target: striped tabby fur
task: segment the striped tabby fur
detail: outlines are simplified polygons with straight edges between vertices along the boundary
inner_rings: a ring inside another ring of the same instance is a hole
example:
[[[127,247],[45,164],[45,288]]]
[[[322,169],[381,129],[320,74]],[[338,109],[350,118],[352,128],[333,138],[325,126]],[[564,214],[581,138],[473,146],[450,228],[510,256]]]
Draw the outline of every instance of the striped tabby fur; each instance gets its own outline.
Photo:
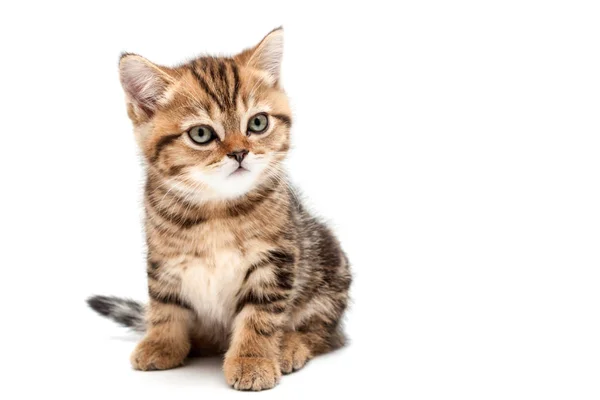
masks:
[[[88,299],[92,308],[122,324],[146,333],[130,358],[135,369],[143,370],[167,369],[181,365],[190,352],[202,354],[224,354],[225,380],[237,390],[267,390],[278,384],[281,374],[298,370],[312,357],[344,345],[340,322],[347,305],[351,279],[348,261],[337,240],[326,226],[308,213],[293,193],[282,167],[289,145],[292,120],[287,98],[279,83],[284,31],[276,28],[256,46],[230,58],[202,57],[175,68],[158,66],[137,55],[125,53],[120,62],[120,73],[135,134],[147,164],[145,195],[149,304],[144,306],[129,300],[99,296]],[[210,143],[199,145],[190,139],[189,130],[199,125],[210,126],[216,136]],[[262,134],[248,131],[249,120],[261,112],[267,116],[268,126]]]

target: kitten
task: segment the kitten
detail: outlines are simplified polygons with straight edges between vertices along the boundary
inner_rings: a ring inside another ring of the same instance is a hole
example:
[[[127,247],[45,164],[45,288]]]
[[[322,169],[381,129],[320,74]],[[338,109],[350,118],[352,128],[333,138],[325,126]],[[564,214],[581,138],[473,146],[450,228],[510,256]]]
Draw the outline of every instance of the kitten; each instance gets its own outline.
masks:
[[[302,368],[310,358],[342,346],[344,342],[340,321],[347,305],[351,278],[347,258],[330,230],[307,212],[294,195],[281,165],[289,149],[292,120],[287,98],[280,84],[280,70],[283,46],[283,30],[279,28],[271,32],[256,46],[230,58],[202,57],[174,68],[159,66],[135,54],[124,54],[120,60],[120,79],[126,95],[128,114],[133,123],[135,135],[147,165],[145,193],[145,229],[147,237],[147,271],[150,302],[146,307],[134,301],[104,296],[91,297],[88,302],[93,309],[123,325],[146,333],[131,357],[133,368],[140,370],[162,370],[180,366],[189,354],[224,354],[224,372],[227,383],[240,390],[260,390],[272,388],[278,383],[280,376]]]

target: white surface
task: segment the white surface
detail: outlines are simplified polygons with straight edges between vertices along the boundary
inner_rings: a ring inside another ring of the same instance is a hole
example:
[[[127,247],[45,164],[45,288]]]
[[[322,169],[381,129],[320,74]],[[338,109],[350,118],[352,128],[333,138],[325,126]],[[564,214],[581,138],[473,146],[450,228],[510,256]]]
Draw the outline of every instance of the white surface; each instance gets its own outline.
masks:
[[[600,29],[597,3],[590,1],[415,2],[378,6],[372,1],[359,5],[300,4],[294,8],[283,2],[175,2],[121,2],[117,5],[43,2],[5,2],[0,8],[0,33],[2,37],[0,146],[2,266],[0,298],[1,398],[199,398],[230,397],[293,398],[346,397],[351,394],[407,399],[597,399],[600,395],[600,272],[600,118]],[[231,53],[251,45],[279,24],[285,25],[286,44],[283,79],[294,108],[294,149],[289,169],[315,210],[332,221],[355,267],[354,305],[347,324],[353,345],[337,353],[316,359],[302,371],[284,379],[277,389],[257,395],[234,392],[225,385],[218,360],[201,360],[171,372],[132,372],[127,361],[136,339],[85,308],[84,299],[92,293],[123,295],[145,300],[144,254],[141,230],[141,173],[116,71],[120,51],[135,51],[158,63],[172,64],[202,52]]]

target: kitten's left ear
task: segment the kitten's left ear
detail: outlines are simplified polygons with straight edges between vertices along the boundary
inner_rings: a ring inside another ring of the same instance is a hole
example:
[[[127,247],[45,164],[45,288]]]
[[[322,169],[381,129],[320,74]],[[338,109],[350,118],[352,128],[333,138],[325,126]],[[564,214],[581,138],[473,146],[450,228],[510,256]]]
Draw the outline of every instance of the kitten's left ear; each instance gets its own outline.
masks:
[[[125,53],[121,56],[119,67],[121,84],[127,96],[128,103],[134,106],[134,113],[142,113],[144,117],[151,117],[156,110],[160,101],[172,79],[168,74],[165,68],[159,66],[138,55]]]
[[[259,44],[253,48],[243,52],[236,57],[248,66],[261,70],[269,74],[277,84],[280,78],[281,65],[283,56],[283,27],[278,27],[265,36]]]

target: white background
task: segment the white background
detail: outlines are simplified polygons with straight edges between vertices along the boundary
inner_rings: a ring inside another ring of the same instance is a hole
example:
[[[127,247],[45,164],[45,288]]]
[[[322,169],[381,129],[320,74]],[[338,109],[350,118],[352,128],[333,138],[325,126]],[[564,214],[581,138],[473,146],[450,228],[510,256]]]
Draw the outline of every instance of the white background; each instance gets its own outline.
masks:
[[[0,9],[1,60],[0,67],[0,218],[1,251],[0,394],[1,398],[160,399],[233,397],[304,398],[363,396],[406,399],[598,399],[600,395],[600,50],[600,14],[595,2],[564,1],[352,2],[244,2],[168,0],[118,3],[4,2]],[[137,52],[158,63],[172,65],[204,52],[230,54],[257,43],[267,32],[281,24],[287,39],[282,78],[294,109],[294,147],[288,168],[313,208],[332,223],[352,261],[355,275],[352,309],[346,321],[352,345],[336,353],[313,360],[303,371],[283,378],[278,388],[256,395],[236,392],[226,386],[218,359],[197,360],[178,370],[146,373],[132,371],[127,358],[139,338],[88,311],[83,300],[90,294],[115,294],[146,300],[141,198],[143,176],[116,71],[120,51]]]

